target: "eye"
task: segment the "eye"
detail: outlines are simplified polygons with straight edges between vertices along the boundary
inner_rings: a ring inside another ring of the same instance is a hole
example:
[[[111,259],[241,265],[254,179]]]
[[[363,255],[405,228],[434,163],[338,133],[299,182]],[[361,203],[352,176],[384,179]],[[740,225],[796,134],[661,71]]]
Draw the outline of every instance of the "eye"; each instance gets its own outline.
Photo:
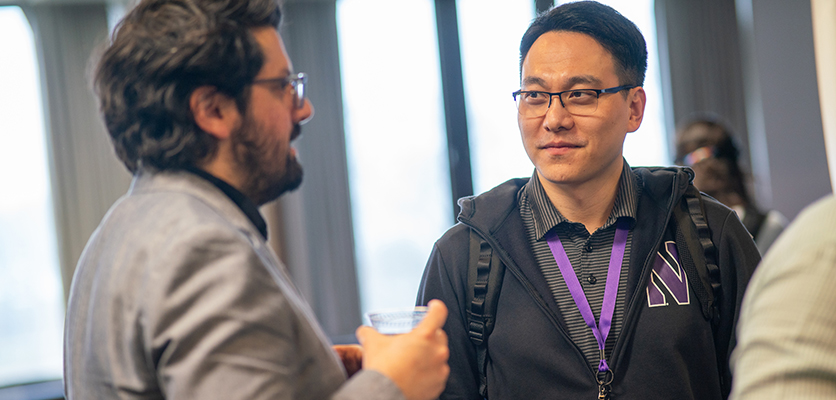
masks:
[[[527,91],[521,93],[522,100],[528,104],[537,105],[535,104],[540,104],[548,102],[549,97],[547,93],[534,91]]]
[[[564,101],[573,103],[574,104],[588,104],[594,102],[597,98],[597,93],[592,90],[574,90],[566,93]]]

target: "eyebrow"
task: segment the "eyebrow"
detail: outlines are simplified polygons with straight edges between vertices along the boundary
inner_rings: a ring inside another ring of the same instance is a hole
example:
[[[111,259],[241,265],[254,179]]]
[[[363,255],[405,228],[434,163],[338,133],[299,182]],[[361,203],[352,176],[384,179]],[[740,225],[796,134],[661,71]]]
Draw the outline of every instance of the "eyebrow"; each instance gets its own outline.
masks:
[[[569,78],[565,85],[566,88],[570,88],[574,86],[582,84],[599,85],[603,82],[600,79],[594,76],[590,75],[580,75]],[[542,78],[534,76],[529,76],[524,78],[522,82],[524,87],[530,85],[537,85],[541,87],[547,87],[546,81]]]
[[[281,70],[277,76],[268,77],[264,78],[255,78],[255,80],[271,80],[284,79],[293,75],[295,74],[288,68],[286,67],[282,69]]]

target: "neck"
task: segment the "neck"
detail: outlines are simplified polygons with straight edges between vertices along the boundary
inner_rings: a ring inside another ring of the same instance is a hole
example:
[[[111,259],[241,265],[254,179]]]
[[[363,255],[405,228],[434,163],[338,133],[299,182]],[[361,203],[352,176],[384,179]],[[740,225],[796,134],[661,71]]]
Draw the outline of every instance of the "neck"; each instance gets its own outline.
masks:
[[[201,169],[232,186],[237,190],[243,193],[242,180],[238,173],[232,166],[234,165],[231,154],[226,143],[221,143],[215,155],[210,159],[196,165],[196,167]]]
[[[622,163],[616,172],[610,172],[593,181],[582,184],[572,184],[551,182],[545,179],[538,172],[538,176],[551,202],[564,217],[571,221],[583,224],[589,233],[592,233],[606,223],[613,209],[621,175]]]

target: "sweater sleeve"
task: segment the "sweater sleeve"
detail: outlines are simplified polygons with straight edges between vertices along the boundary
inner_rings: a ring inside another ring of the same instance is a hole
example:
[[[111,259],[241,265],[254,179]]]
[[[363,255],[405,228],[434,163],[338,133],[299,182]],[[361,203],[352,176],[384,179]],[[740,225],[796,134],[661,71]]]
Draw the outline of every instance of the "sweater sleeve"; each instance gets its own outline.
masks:
[[[390,379],[375,371],[364,371],[359,372],[345,383],[331,398],[333,400],[406,400],[399,388]]]
[[[836,235],[836,199],[831,197],[808,208],[788,228],[769,250],[754,276],[745,296],[738,333],[740,342],[732,357],[735,376],[732,398],[737,400],[756,399],[836,399],[836,316],[833,306],[836,300]]]

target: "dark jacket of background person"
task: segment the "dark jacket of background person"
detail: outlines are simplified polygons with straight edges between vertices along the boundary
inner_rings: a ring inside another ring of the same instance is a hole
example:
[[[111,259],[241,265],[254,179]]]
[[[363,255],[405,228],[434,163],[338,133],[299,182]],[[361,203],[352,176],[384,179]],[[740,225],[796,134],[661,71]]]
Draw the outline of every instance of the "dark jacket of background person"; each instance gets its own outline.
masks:
[[[468,254],[469,230],[474,229],[487,240],[506,267],[497,308],[496,325],[488,340],[487,386],[489,399],[596,398],[598,388],[595,373],[576,344],[570,340],[557,305],[535,260],[520,215],[517,194],[528,179],[515,179],[477,197],[462,199],[458,223],[435,244],[419,291],[418,304],[434,298],[442,299],[451,308],[445,328],[449,337],[451,374],[441,399],[478,399],[479,381],[475,348],[468,337],[467,314],[470,305],[466,303]],[[716,354],[727,354],[735,346],[734,333],[739,308],[747,282],[760,258],[758,251],[733,211],[711,199],[704,198],[707,218],[718,253],[717,258],[722,284],[721,321],[713,335],[711,323],[704,317],[690,287],[690,305],[678,305],[668,297],[668,306],[648,308],[647,290],[656,254],[666,241],[673,241],[672,206],[679,203],[691,178],[690,171],[675,168],[657,169],[636,168],[640,195],[635,223],[627,287],[627,309],[622,331],[610,333],[619,335],[609,365],[614,374],[611,397],[617,399],[720,399],[728,395],[731,376],[726,358],[718,361]],[[689,285],[700,284],[690,276]]]

